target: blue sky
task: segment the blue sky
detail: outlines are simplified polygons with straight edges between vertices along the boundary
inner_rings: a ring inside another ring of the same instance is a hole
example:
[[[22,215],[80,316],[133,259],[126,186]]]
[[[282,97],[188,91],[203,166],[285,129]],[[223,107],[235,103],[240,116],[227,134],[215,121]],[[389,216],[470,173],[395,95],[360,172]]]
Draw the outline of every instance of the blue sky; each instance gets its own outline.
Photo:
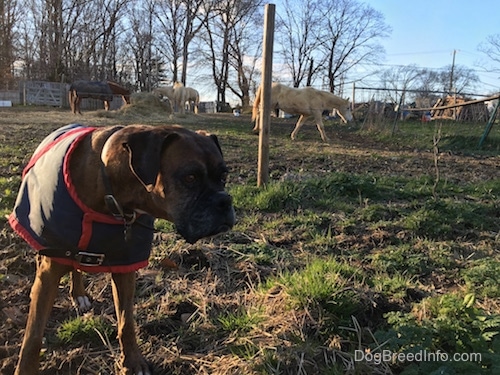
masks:
[[[385,21],[392,29],[392,35],[388,38],[381,41],[386,51],[386,65],[404,65],[415,64],[420,67],[441,68],[451,64],[453,57],[453,51],[456,50],[455,63],[473,69],[478,75],[482,83],[482,91],[490,92],[495,91],[500,91],[500,73],[486,73],[478,64],[480,60],[485,60],[485,55],[478,51],[477,47],[480,43],[485,42],[488,35],[500,34],[499,0],[478,0],[474,1],[454,0],[420,0],[416,1],[394,0],[366,0],[367,4],[384,15]]]

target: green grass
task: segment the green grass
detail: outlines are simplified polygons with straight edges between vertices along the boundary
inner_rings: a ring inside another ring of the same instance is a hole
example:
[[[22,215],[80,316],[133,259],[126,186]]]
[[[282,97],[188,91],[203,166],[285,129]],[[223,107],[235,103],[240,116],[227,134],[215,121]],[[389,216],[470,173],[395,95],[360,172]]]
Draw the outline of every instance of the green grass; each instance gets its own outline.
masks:
[[[57,338],[62,344],[66,344],[78,342],[91,342],[102,343],[101,334],[103,338],[112,338],[113,329],[110,323],[101,317],[78,317],[64,321],[57,330]]]
[[[268,281],[268,285],[279,284],[285,286],[287,292],[290,296],[290,302],[292,307],[298,307],[303,308],[311,305],[318,305],[335,314],[349,318],[351,312],[355,311],[356,303],[356,296],[354,292],[350,287],[356,280],[361,278],[361,275],[357,269],[347,264],[341,263],[334,259],[329,259],[325,260],[315,259],[303,269],[285,273],[274,280]]]
[[[14,205],[17,195],[17,191],[19,187],[20,183],[20,178],[16,177],[4,177],[0,176],[0,217],[4,217],[10,213],[11,209]]]
[[[257,324],[261,322],[265,319],[261,311],[247,311],[244,307],[240,307],[237,311],[233,312],[230,311],[222,313],[217,319],[223,331],[234,332],[241,332],[245,333],[253,329]]]

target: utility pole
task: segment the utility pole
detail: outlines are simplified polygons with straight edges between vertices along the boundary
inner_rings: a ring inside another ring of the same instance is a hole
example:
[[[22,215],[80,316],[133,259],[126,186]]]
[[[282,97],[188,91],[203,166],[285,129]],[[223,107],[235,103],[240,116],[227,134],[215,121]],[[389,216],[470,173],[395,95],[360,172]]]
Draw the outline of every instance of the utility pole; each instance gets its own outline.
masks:
[[[455,69],[455,59],[457,50],[455,48],[453,51],[453,55],[451,68],[450,77],[449,91],[451,95],[451,93],[453,89],[454,67]]]

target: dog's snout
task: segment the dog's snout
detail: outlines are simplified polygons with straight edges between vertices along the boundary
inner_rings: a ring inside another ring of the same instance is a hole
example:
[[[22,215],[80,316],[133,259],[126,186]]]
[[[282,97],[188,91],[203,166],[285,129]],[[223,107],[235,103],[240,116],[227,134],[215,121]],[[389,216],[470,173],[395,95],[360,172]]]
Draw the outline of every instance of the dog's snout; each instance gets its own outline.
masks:
[[[227,193],[223,191],[222,191],[215,194],[214,199],[215,206],[220,212],[224,212],[232,208],[232,197]]]

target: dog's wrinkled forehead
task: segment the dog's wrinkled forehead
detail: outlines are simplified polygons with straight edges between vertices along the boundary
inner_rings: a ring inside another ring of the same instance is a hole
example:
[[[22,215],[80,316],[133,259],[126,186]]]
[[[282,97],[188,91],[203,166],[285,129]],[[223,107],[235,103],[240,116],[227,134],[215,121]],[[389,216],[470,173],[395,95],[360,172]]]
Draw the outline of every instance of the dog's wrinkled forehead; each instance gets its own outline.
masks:
[[[164,152],[166,153],[165,158],[162,162],[168,164],[170,159],[173,158],[186,162],[197,162],[204,165],[208,168],[224,166],[224,162],[221,148],[215,135],[208,135],[196,133],[192,133],[188,135],[184,135],[173,141],[169,147],[165,148]]]
[[[181,162],[196,161],[201,164],[214,166],[223,164],[222,152],[216,136],[203,132],[194,132],[178,126],[151,127],[147,126],[129,126],[112,134],[104,146],[101,154],[101,158],[104,164],[108,165],[114,161],[123,160],[137,179],[148,191],[152,191],[157,176],[163,166]]]

